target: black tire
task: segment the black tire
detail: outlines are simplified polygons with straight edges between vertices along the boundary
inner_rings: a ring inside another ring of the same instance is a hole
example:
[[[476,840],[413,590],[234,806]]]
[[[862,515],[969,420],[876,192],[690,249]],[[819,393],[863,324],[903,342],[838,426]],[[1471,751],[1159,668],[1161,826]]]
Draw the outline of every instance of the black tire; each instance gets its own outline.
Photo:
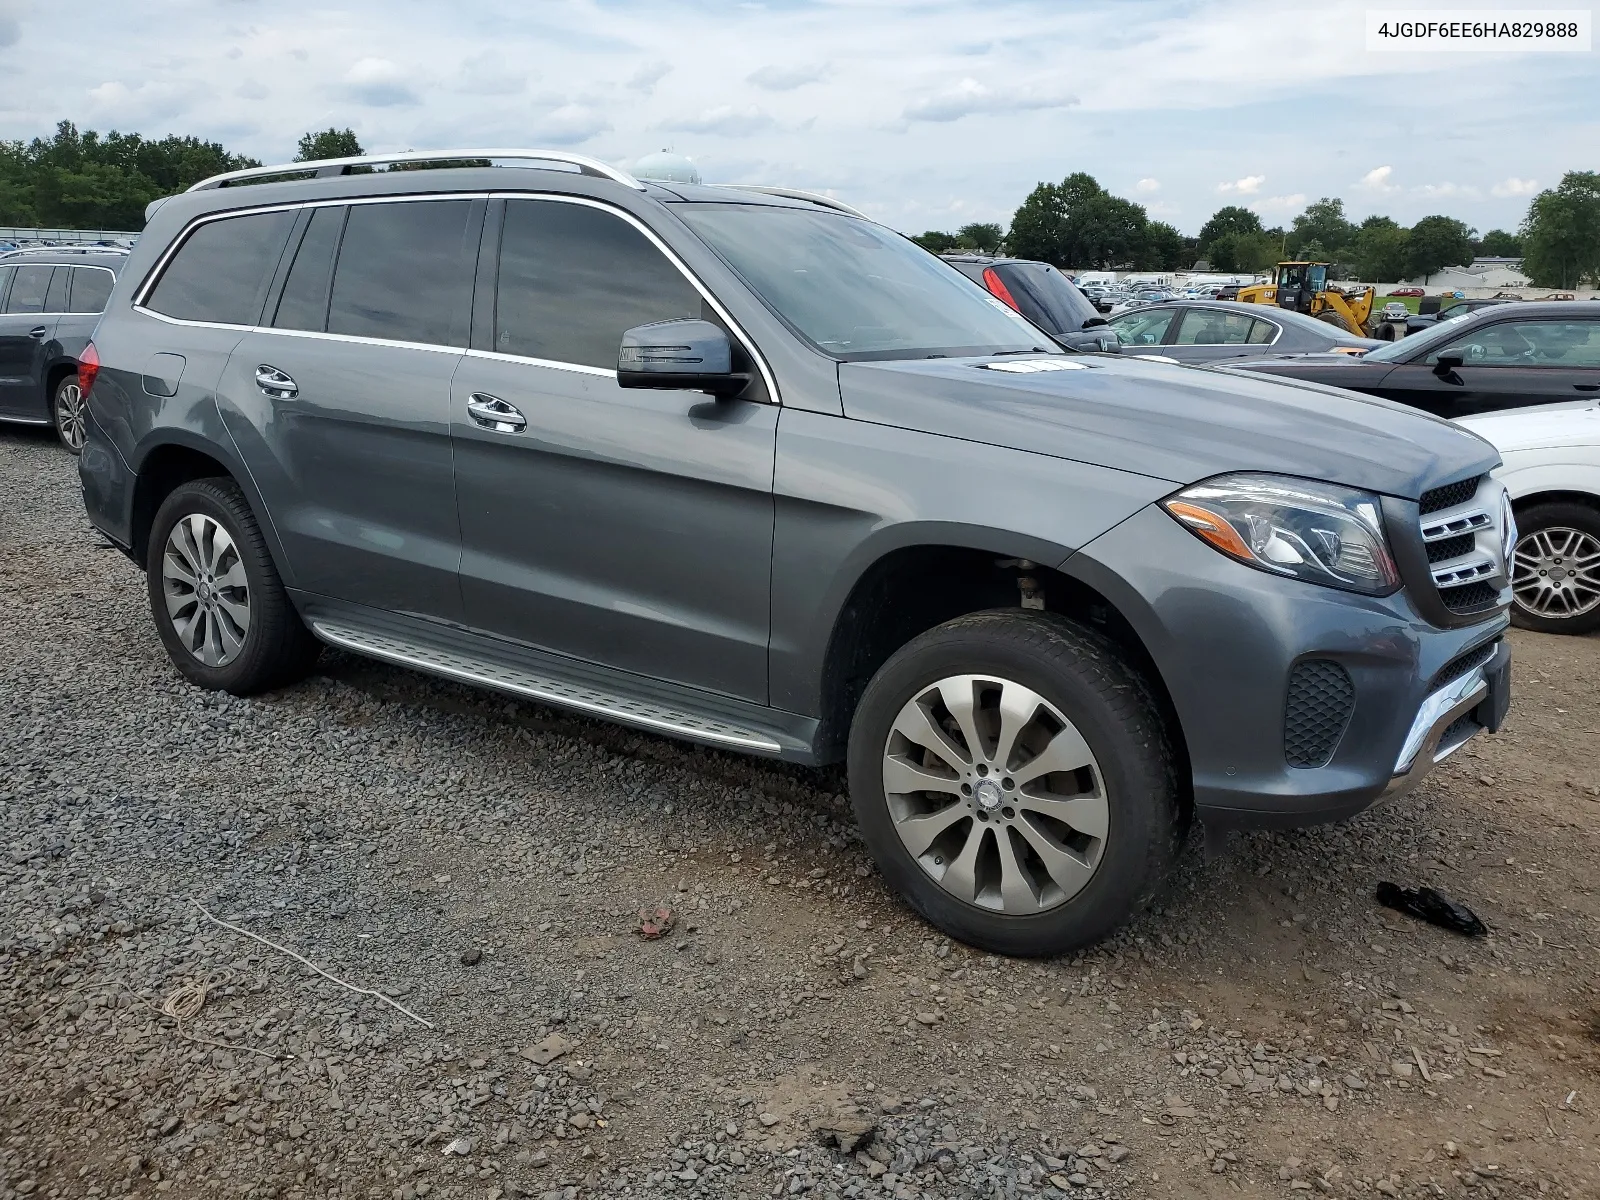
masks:
[[[71,373],[59,379],[51,390],[50,407],[52,425],[61,443],[68,452],[77,457],[82,451],[85,433],[86,410],[76,373]]]
[[[1531,547],[1530,542],[1538,535],[1560,530],[1577,532],[1600,544],[1600,508],[1573,501],[1550,501],[1519,508],[1516,513],[1518,528],[1518,557]],[[1553,634],[1581,635],[1600,629],[1600,602],[1593,602],[1586,591],[1577,596],[1579,608],[1585,601],[1593,604],[1588,609],[1565,616],[1541,613],[1524,605],[1525,595],[1518,595],[1519,568],[1513,567],[1513,602],[1511,610],[1512,623],[1524,629]]]
[[[1150,903],[1167,877],[1186,834],[1186,817],[1169,736],[1150,687],[1115,644],[1086,627],[1056,615],[1009,609],[969,614],[921,635],[896,652],[871,680],[856,711],[851,730],[848,759],[852,802],[866,843],[889,885],[921,916],[952,937],[985,951],[1027,957],[1061,955],[1101,940]],[[883,760],[892,726],[905,703],[940,679],[959,674],[997,675],[1037,692],[1075,725],[1099,763],[1109,810],[1107,833],[1096,870],[1079,892],[1055,907],[1030,915],[1008,915],[975,905],[950,893],[920,866],[896,831],[883,781]]]
[[[313,670],[321,645],[305,627],[288,598],[257,523],[242,492],[230,478],[206,478],[179,485],[159,507],[151,529],[146,562],[148,592],[153,620],[169,655],[179,672],[197,686],[243,696],[295,683]],[[208,665],[186,646],[168,609],[163,563],[174,526],[191,517],[209,518],[227,532],[246,578],[249,621],[237,653],[226,663]]]

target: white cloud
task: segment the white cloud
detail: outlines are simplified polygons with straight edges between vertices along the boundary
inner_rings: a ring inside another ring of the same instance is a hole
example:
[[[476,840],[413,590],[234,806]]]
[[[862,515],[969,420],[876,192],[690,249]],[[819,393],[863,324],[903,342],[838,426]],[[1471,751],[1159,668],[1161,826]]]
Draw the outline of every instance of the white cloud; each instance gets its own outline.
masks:
[[[146,123],[165,123],[191,107],[195,100],[194,87],[181,83],[152,80],[130,86],[120,81],[108,81],[88,89],[89,107],[88,115],[92,120],[105,122],[131,131],[136,125]]]
[[[913,102],[904,108],[904,121],[951,122],[970,115],[1019,112],[1071,107],[1078,104],[1077,97],[1057,90],[1022,88],[992,89],[969,76],[949,89]]]
[[[1260,214],[1284,214],[1299,213],[1306,205],[1306,194],[1298,193],[1263,198],[1248,205],[1250,209]]]
[[[655,61],[641,64],[626,81],[626,86],[631,89],[647,93],[653,91],[656,84],[672,70],[671,65],[663,61]]]
[[[1142,194],[1151,194],[1160,190],[1161,186],[1160,182],[1155,178],[1141,178],[1135,185],[1135,191]]]
[[[1243,195],[1253,195],[1259,193],[1261,186],[1266,180],[1265,175],[1249,175],[1235,181],[1219,183],[1216,188],[1219,193]]]
[[[1520,179],[1513,176],[1508,178],[1492,186],[1490,190],[1492,195],[1499,197],[1517,197],[1533,195],[1538,189],[1538,182],[1533,179]]]
[[[725,104],[704,110],[696,116],[681,118],[666,124],[662,128],[683,132],[737,137],[748,136],[768,129],[774,125],[773,118],[754,105],[739,107]]]
[[[1383,195],[1391,194],[1400,190],[1397,186],[1389,182],[1393,168],[1389,165],[1382,165],[1367,172],[1355,186],[1373,193]]]
[[[343,94],[356,102],[376,107],[417,104],[418,97],[410,84],[408,75],[394,61],[377,57],[366,57],[355,62],[343,76]]]
[[[1427,199],[1476,198],[1482,194],[1477,187],[1470,185],[1461,185],[1451,182],[1443,182],[1438,184],[1422,184],[1412,189],[1413,192]]]
[[[257,80],[248,79],[238,84],[233,93],[243,99],[252,100],[263,100],[270,94],[268,89]]]
[[[21,37],[21,15],[24,10],[23,0],[0,0],[0,49],[17,43]]]
[[[612,129],[611,123],[600,111],[582,104],[566,103],[554,108],[540,117],[535,117],[529,127],[533,143],[554,146],[574,145],[591,139]]]
[[[759,69],[747,76],[747,81],[767,91],[782,92],[791,91],[807,84],[821,81],[830,73],[826,65],[795,65],[783,66],[769,65]]]
[[[527,84],[527,75],[498,50],[490,49],[462,61],[457,75],[456,90],[466,94],[489,95],[510,95],[525,91]]]

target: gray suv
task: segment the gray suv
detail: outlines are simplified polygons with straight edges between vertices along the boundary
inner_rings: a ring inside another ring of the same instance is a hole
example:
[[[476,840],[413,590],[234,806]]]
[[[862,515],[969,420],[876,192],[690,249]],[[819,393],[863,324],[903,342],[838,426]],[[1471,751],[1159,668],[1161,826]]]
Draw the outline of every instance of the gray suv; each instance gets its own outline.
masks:
[[[153,621],[177,670],[199,686],[248,694],[304,677],[323,644],[702,744],[806,764],[845,762],[861,833],[888,882],[934,925],[973,945],[1016,955],[1057,954],[1105,936],[1154,895],[1197,816],[1212,830],[1337,820],[1407,786],[1482,729],[1498,727],[1509,699],[1506,548],[1515,537],[1493,447],[1452,424],[1374,398],[1240,373],[1062,352],[1031,323],[905,238],[824,198],[777,190],[640,182],[600,162],[560,152],[496,150],[254,169],[209,180],[155,207],[86,356],[89,422],[80,475],[91,521],[145,569]]]
[[[16,251],[0,256],[0,421],[52,426],[68,451],[79,454],[85,437],[78,361],[113,290],[116,275],[125,259],[125,252],[107,247],[59,247],[46,249]]]

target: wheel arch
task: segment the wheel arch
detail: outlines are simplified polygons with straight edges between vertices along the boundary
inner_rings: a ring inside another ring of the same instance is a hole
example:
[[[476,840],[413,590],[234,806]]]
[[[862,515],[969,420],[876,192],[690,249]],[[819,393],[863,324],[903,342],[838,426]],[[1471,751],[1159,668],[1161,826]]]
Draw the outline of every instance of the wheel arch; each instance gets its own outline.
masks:
[[[982,531],[968,527],[940,530],[945,537],[908,538],[877,546],[877,553],[855,571],[831,612],[820,679],[820,717],[816,751],[821,762],[842,757],[855,708],[871,676],[898,648],[929,629],[974,611],[1022,606],[1022,577],[1034,579],[1045,609],[1079,620],[1115,641],[1148,682],[1168,729],[1187,806],[1192,808],[1190,762],[1182,725],[1149,637],[1159,627],[1133,591],[1096,564],[1090,573],[1077,569],[1082,556],[1015,534],[985,537]]]
[[[149,535],[157,510],[174,489],[197,478],[225,477],[240,488],[263,535],[277,571],[287,587],[294,584],[273,525],[247,471],[228,450],[182,429],[164,428],[139,446],[133,465],[135,475],[130,526],[130,554],[142,567],[147,560]]]

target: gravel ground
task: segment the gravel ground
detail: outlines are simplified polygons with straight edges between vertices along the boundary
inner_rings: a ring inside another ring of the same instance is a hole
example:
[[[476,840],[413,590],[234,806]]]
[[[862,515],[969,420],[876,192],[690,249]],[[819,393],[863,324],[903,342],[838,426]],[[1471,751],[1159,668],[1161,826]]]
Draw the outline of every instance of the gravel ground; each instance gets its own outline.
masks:
[[[857,844],[840,778],[691,748],[330,652],[318,676],[285,692],[246,701],[191,689],[170,668],[145,614],[142,576],[86,526],[71,461],[45,435],[0,431],[0,1196],[493,1197],[685,1196],[1010,1197],[1017,1196],[1600,1196],[1595,836],[1600,826],[1600,641],[1515,636],[1517,695],[1508,729],[1456,756],[1415,795],[1338,827],[1242,838],[1209,865],[1195,846],[1159,907],[1108,945],[1069,961],[1010,963],[945,942],[888,897]],[[1374,906],[1370,892],[1380,879],[1435,884],[1476,908],[1494,935],[1471,942]],[[674,915],[664,937],[641,937],[639,912],[663,905]],[[245,935],[301,953],[342,984]]]

